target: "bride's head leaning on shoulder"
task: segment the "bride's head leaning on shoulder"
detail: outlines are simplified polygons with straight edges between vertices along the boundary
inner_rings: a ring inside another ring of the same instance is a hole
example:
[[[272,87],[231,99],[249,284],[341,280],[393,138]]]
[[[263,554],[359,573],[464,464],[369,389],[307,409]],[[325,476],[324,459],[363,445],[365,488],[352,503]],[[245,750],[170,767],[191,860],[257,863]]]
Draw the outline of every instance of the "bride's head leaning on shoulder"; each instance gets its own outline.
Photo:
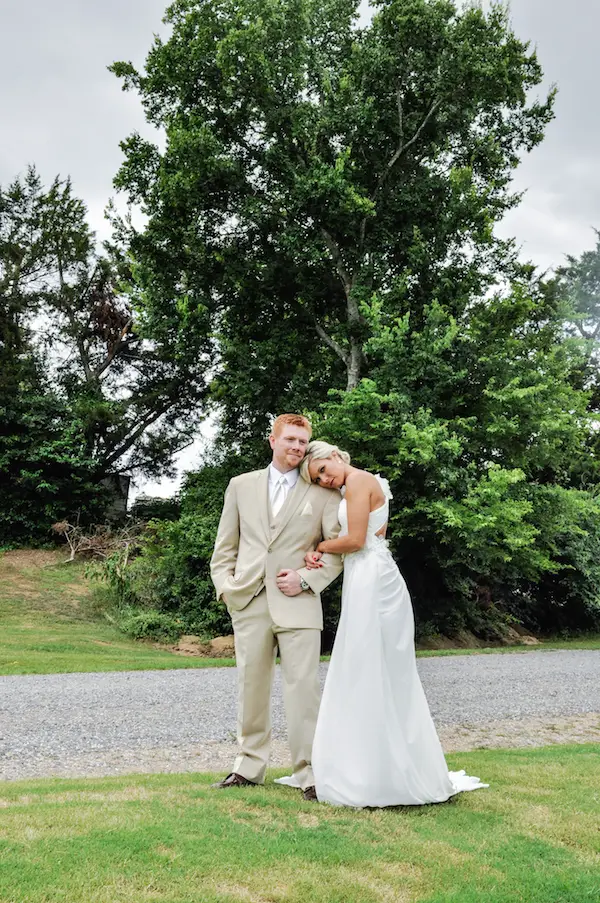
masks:
[[[350,464],[350,455],[336,446],[326,442],[316,440],[309,443],[300,470],[301,477],[307,482],[311,482],[329,489],[339,489],[345,485],[348,474],[355,470]]]

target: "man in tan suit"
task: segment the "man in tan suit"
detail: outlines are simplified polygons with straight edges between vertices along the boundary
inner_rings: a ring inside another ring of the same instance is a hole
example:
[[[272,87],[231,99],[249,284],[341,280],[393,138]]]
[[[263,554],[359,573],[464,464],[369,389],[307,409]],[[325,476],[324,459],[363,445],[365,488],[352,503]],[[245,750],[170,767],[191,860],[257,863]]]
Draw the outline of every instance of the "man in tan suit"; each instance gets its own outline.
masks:
[[[270,703],[276,653],[279,648],[289,743],[294,771],[306,799],[316,799],[311,762],[311,754],[320,698],[318,674],[321,632],[323,623],[320,593],[342,570],[340,555],[323,555],[321,569],[306,570],[303,556],[322,539],[336,538],[340,528],[338,520],[339,494],[299,479],[298,467],[304,456],[311,434],[310,422],[300,415],[284,414],[275,420],[269,442],[274,456],[268,468],[234,477],[228,486],[211,563],[211,574],[218,598],[224,600],[233,621],[238,677],[238,741],[240,750],[231,774],[214,786],[222,788],[263,783],[270,752],[271,730]]]

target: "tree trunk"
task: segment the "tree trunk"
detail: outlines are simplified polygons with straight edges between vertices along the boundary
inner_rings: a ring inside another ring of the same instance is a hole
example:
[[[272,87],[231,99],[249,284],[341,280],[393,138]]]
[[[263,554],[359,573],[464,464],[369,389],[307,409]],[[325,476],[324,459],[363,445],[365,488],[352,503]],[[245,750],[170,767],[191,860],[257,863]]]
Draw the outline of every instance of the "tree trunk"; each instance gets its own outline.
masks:
[[[350,352],[347,363],[347,381],[346,392],[356,388],[360,380],[360,376],[362,357],[362,350],[360,342],[351,337],[351,345]]]

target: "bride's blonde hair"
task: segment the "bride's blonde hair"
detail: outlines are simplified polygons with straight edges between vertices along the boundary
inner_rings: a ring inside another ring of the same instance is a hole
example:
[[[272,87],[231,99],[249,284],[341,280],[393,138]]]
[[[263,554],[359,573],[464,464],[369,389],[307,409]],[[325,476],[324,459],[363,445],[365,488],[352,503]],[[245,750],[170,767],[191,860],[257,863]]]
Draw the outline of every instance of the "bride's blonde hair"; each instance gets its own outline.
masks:
[[[349,464],[351,459],[349,453],[340,449],[335,445],[323,441],[315,440],[308,443],[306,454],[300,466],[300,475],[305,481],[310,483],[309,467],[311,460],[320,460],[330,458],[334,453],[338,455],[344,463]]]

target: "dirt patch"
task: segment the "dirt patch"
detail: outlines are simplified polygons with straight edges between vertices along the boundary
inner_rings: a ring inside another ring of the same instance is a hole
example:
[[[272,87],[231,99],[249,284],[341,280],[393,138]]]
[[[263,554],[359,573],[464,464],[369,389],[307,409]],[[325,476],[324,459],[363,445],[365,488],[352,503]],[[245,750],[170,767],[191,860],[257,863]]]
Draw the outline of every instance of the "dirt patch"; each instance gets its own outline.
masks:
[[[65,550],[17,549],[0,554],[0,589],[3,597],[8,600],[15,599],[24,601],[40,612],[56,614],[78,612],[81,601],[90,595],[90,588],[85,581],[81,567],[69,563]]]
[[[177,645],[162,647],[178,655],[187,656],[218,658],[233,658],[235,654],[234,636],[227,636],[217,637],[204,643],[200,637],[192,635],[187,635],[181,637]]]
[[[69,559],[64,550],[40,550],[18,549],[4,552],[0,558],[0,571],[7,569],[11,570],[15,569],[19,570],[31,568],[41,568],[55,565],[66,562]]]
[[[494,648],[501,648],[509,646],[530,645],[540,645],[540,640],[533,636],[523,628],[509,626],[502,637],[494,641],[480,639],[468,630],[464,630],[451,637],[440,635],[424,638],[416,644],[417,650],[428,651],[463,649]]]
[[[465,724],[440,727],[438,731],[445,752],[466,751],[483,748],[499,748],[534,747],[557,744],[600,743],[600,713],[588,713],[560,718],[531,718],[515,720],[507,719],[480,724]]]
[[[306,828],[315,828],[319,827],[320,823],[319,818],[315,815],[308,814],[302,813],[298,813],[298,823],[301,827]]]
[[[396,876],[389,877],[381,872],[378,862],[377,866],[364,866],[359,869],[344,865],[339,866],[336,871],[337,883],[364,889],[370,898],[374,895],[380,903],[406,903],[415,899],[414,888],[410,886],[411,882],[403,876],[403,885],[399,886]]]
[[[278,903],[278,901],[285,899],[288,891],[288,887],[279,887],[271,885],[270,890],[264,893],[268,894],[263,896],[263,892],[259,892],[238,883],[227,883],[219,882],[210,885],[211,889],[220,896],[231,900],[231,903],[237,902],[242,903]]]
[[[40,594],[33,571],[55,566],[65,559],[64,553],[53,550],[28,550],[11,550],[0,555],[0,579],[3,591],[8,594],[28,599],[36,598]]]

